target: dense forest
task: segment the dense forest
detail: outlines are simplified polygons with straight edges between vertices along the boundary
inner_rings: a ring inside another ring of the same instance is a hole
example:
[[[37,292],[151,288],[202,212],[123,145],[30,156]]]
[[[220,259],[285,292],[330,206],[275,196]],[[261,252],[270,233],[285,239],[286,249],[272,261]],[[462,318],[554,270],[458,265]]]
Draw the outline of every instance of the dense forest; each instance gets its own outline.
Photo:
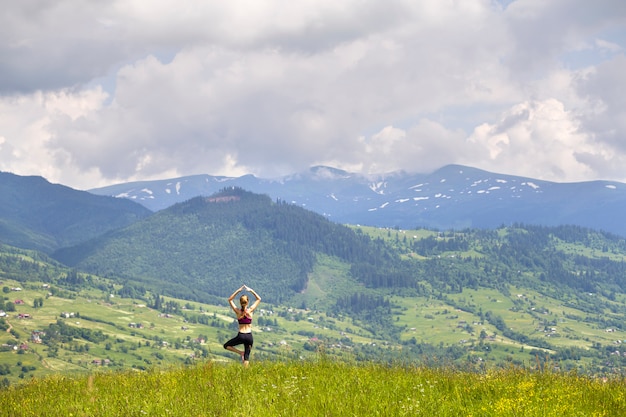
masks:
[[[601,233],[575,226],[546,227],[527,225],[515,225],[494,231],[470,230],[445,234],[416,241],[407,247],[428,260],[412,262],[414,269],[420,271],[422,277],[431,287],[443,292],[460,292],[464,287],[477,288],[481,287],[502,288],[512,284],[531,285],[536,288],[543,288],[548,284],[575,291],[594,292],[626,292],[626,265],[624,256],[626,248],[624,239],[607,233]],[[567,245],[587,248],[587,252],[566,251]],[[441,256],[448,253],[448,259]],[[455,253],[461,256],[450,257]]]

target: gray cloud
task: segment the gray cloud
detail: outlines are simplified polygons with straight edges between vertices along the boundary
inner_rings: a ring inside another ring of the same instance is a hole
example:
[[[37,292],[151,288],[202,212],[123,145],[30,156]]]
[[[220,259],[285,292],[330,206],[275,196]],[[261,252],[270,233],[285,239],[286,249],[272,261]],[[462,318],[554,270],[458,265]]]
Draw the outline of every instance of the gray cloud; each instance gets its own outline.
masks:
[[[6,2],[3,6],[3,12],[0,17],[0,93],[31,92],[41,89],[46,90],[60,88],[88,82],[92,78],[105,74],[116,62],[128,56],[123,38],[116,38],[97,18],[114,3],[105,1],[99,2],[79,2],[68,0],[62,0],[54,2],[27,0],[19,2]]]
[[[507,28],[510,33],[510,41],[513,43],[510,56],[506,58],[510,63],[513,72],[523,79],[539,77],[549,68],[560,66],[563,55],[571,51],[589,47],[589,43],[605,29],[626,25],[626,3],[616,0],[601,0],[590,2],[583,0],[556,0],[547,2],[529,0],[513,2],[506,10],[504,17],[507,22]]]
[[[122,181],[201,173],[276,176],[322,164],[366,172],[431,170],[448,163],[463,163],[481,168],[562,181],[585,178],[625,179],[621,168],[625,148],[618,133],[623,130],[625,103],[615,85],[623,85],[624,7],[620,1],[589,2],[518,0],[501,7],[490,0],[469,0],[451,5],[438,1],[309,1],[286,3],[273,0],[219,3],[128,0],[103,2],[13,2],[0,19],[0,169],[26,174],[37,173],[55,181],[86,188]],[[564,57],[577,51],[592,51],[593,63],[569,69]]]
[[[622,53],[613,60],[605,62],[599,65],[585,77],[578,79],[576,84],[578,93],[587,100],[588,106],[581,114],[581,130],[589,135],[591,141],[599,147],[605,146],[610,148],[610,153],[601,157],[597,155],[581,152],[578,157],[591,166],[602,177],[611,177],[623,170],[625,161],[626,143],[626,98],[618,86],[626,85],[626,58]]]

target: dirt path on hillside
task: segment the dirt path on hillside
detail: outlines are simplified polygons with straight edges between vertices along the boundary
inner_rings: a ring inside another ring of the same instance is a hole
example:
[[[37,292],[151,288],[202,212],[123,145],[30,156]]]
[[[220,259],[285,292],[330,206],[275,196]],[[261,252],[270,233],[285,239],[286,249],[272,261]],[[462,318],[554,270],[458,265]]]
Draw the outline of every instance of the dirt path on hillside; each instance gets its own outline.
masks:
[[[13,328],[11,324],[8,320],[5,319],[5,321],[8,325],[9,326],[7,330],[6,331],[6,332],[10,332],[12,329]]]

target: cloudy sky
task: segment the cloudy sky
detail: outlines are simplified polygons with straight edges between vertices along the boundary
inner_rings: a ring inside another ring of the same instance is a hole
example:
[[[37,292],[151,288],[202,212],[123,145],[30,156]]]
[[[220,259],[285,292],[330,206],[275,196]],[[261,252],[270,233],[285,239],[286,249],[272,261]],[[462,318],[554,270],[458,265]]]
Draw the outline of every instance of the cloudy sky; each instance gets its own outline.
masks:
[[[265,179],[297,172],[322,164],[365,174],[394,171],[429,172],[452,162],[492,171],[561,182],[603,179],[626,181],[626,2],[622,0],[203,0],[4,0],[0,17],[0,170],[22,175],[37,175],[81,190],[140,179],[162,179],[194,174],[237,176],[250,173]]]

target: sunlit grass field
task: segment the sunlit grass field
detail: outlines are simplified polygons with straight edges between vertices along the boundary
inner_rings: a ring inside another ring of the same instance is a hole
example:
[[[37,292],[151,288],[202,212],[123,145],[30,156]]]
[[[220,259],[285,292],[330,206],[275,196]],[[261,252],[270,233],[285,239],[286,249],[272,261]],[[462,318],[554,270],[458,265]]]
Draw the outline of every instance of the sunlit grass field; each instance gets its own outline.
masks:
[[[268,416],[527,416],[605,416],[610,417],[626,415],[626,381],[622,379],[599,379],[571,374],[534,371],[514,368],[476,373],[456,370],[403,365],[359,364],[341,363],[323,359],[299,362],[253,362],[248,369],[234,363],[217,363],[209,361],[193,366],[143,371],[101,372],[80,376],[56,375],[30,381],[25,384],[0,391],[0,416],[26,416]]]

